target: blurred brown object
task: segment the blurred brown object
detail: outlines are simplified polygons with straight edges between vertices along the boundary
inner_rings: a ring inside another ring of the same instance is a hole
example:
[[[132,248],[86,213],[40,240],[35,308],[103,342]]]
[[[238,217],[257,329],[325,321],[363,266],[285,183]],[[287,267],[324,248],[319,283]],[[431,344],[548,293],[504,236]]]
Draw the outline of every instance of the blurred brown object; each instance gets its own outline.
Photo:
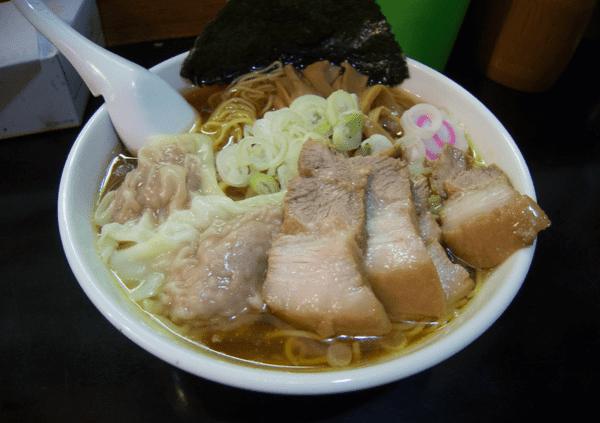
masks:
[[[203,30],[207,23],[216,17],[218,11],[223,7],[227,0],[173,0],[169,1],[159,0],[96,0],[101,20],[107,46],[113,46],[147,41],[196,36]]]
[[[550,88],[558,78],[566,67],[585,32],[595,7],[597,0],[490,0],[476,3],[477,28],[476,33],[477,41],[475,53],[477,65],[489,78],[505,86],[526,92],[541,92]]]

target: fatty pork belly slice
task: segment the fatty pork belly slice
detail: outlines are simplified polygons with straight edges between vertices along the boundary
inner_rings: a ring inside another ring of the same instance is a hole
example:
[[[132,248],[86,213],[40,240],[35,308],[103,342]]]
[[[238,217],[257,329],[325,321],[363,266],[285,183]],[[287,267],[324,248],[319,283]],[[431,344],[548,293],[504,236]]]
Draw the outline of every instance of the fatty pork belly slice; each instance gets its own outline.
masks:
[[[405,163],[391,158],[386,158],[372,168],[367,193],[367,229],[368,237],[365,255],[365,268],[370,282],[376,295],[384,305],[393,322],[416,316],[421,316],[437,318],[444,316],[448,311],[446,297],[434,263],[420,234],[420,229],[412,196],[409,170]]]
[[[461,173],[445,183],[451,193],[444,204],[440,214],[443,240],[456,256],[477,268],[491,268],[500,264],[519,249],[532,245],[540,231],[550,226],[550,220],[536,202],[526,195],[522,195],[514,189],[506,175],[496,165],[485,168],[474,168]]]
[[[431,163],[432,171],[429,180],[433,192],[443,198],[447,198],[446,181],[471,167],[473,162],[473,158],[461,150],[447,143],[443,146],[441,155]]]
[[[255,208],[233,217],[229,221],[217,221],[201,235],[198,244],[182,250],[171,265],[170,273],[161,298],[165,309],[165,314],[175,321],[192,321],[198,324],[218,324],[236,317],[248,311],[262,311],[265,305],[260,293],[260,289],[266,275],[268,254],[272,240],[280,232],[282,217],[281,207],[277,206],[258,206]]]
[[[376,299],[361,272],[362,264],[362,248],[365,236],[365,195],[368,173],[363,167],[352,165],[349,160],[338,155],[322,142],[309,140],[304,143],[298,162],[299,174],[290,181],[284,202],[284,219],[282,227],[282,235],[276,238],[269,253],[269,266],[263,292],[266,302],[274,313],[315,331],[322,336],[343,335],[379,335],[390,331],[390,322],[381,303]]]
[[[461,265],[452,262],[445,249],[441,244],[442,238],[442,231],[435,217],[431,211],[428,199],[432,192],[429,185],[429,178],[423,174],[416,174],[411,175],[413,195],[420,228],[421,236],[425,243],[428,252],[434,263],[449,305],[453,304],[465,297],[472,288],[474,284],[468,271]]]
[[[273,242],[269,255],[269,269],[262,290],[263,297],[272,312],[289,321],[314,331],[324,338],[336,335],[376,336],[388,333],[392,327],[384,308],[367,283],[361,271],[362,252],[356,243],[352,232],[331,230],[325,235],[321,233],[304,233],[292,235],[279,235]]]
[[[427,250],[434,263],[449,305],[453,304],[464,298],[473,287],[474,283],[469,273],[462,265],[452,262],[441,243],[442,233],[440,227],[431,211],[426,210],[418,214],[418,218],[421,230],[421,235],[426,245]]]

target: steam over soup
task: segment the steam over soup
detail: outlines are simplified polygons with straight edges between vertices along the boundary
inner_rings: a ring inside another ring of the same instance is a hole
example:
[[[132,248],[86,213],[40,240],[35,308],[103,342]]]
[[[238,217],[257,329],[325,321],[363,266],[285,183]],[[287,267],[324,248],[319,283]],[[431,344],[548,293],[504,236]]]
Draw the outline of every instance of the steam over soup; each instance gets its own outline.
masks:
[[[519,249],[532,244],[538,233],[551,223],[535,201],[515,191],[502,169],[484,164],[474,153],[462,124],[454,119],[451,112],[420,102],[400,88],[372,85],[347,63],[337,67],[323,60],[300,70],[277,63],[261,71],[243,76],[228,87],[195,87],[186,97],[203,114],[196,133],[157,137],[134,158],[118,157],[111,169],[93,219],[99,230],[98,250],[102,259],[128,291],[131,299],[177,334],[197,344],[244,360],[285,366],[338,367],[361,364],[406,350],[456,317],[479,289],[489,271]]]

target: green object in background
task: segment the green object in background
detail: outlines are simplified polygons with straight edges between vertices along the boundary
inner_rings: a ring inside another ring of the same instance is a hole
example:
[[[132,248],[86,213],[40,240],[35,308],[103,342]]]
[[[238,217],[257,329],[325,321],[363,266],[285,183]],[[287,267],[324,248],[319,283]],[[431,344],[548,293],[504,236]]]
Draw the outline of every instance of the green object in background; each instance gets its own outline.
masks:
[[[455,41],[470,1],[471,0],[376,0],[392,28],[395,38],[407,56],[439,71],[443,71]]]

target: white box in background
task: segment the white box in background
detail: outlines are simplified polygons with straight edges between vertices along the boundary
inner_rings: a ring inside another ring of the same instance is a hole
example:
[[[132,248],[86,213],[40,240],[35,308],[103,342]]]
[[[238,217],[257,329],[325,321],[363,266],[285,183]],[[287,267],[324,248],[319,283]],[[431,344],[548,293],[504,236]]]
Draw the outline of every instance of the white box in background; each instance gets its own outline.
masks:
[[[11,2],[0,3],[0,139],[26,134],[80,125],[86,104],[90,95],[89,90],[79,75],[63,55],[24,18]],[[97,44],[104,46],[104,40],[97,7],[94,0],[42,0],[50,9],[77,31]]]

